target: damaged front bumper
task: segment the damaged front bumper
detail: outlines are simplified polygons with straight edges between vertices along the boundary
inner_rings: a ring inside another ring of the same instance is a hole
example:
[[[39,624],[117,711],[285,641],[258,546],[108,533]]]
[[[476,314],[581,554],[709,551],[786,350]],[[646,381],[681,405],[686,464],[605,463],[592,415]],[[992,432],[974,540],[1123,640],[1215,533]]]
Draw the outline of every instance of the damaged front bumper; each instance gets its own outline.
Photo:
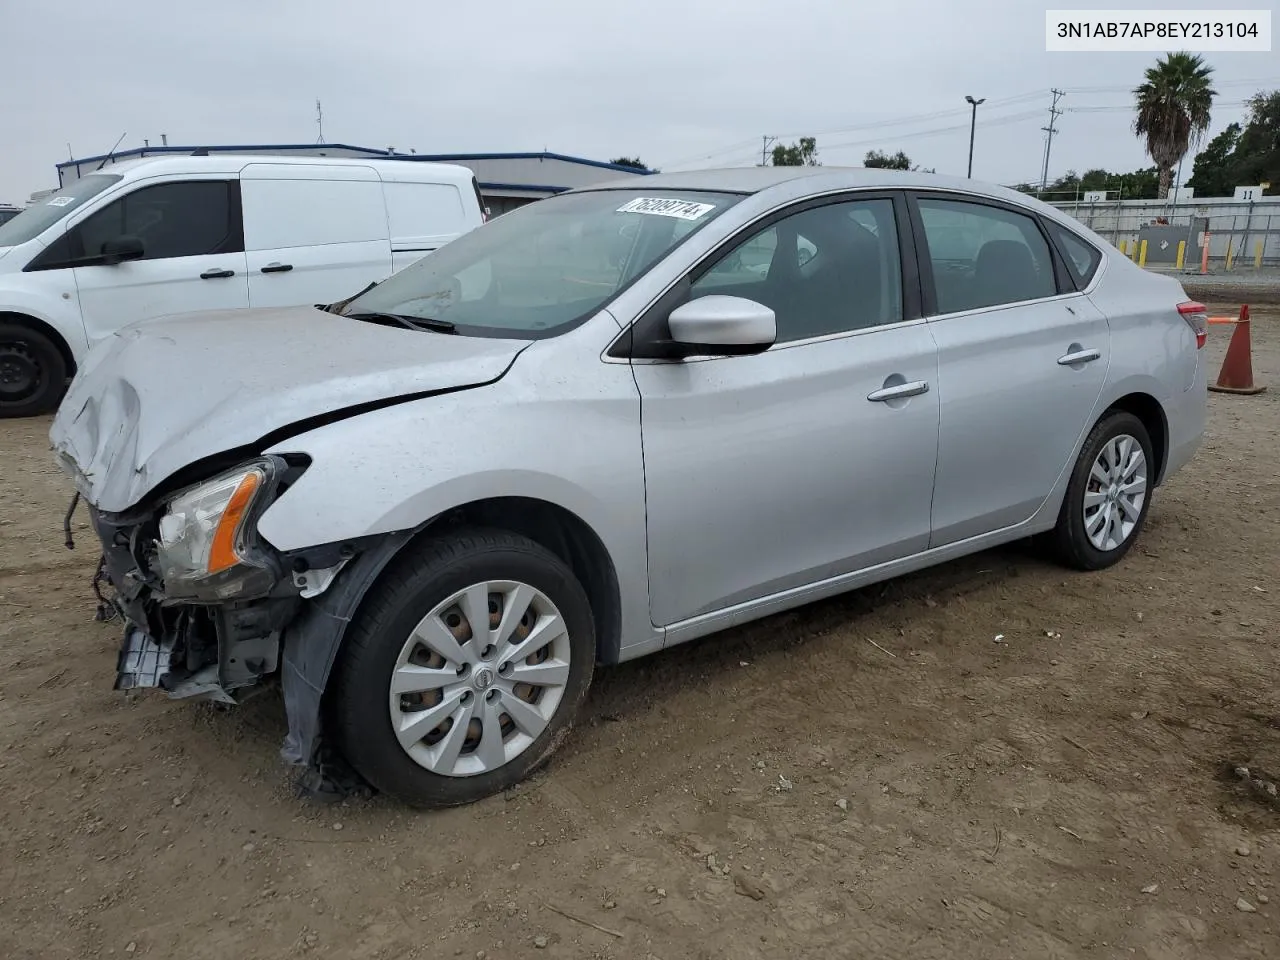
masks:
[[[152,520],[106,516],[90,507],[90,517],[103,549],[102,570],[111,588],[109,601],[126,623],[117,662],[116,690],[161,689],[171,697],[235,704],[265,682],[280,682],[289,728],[280,754],[288,763],[308,767],[309,792],[315,797],[331,793],[331,782],[343,766],[326,747],[322,719],[322,702],[344,634],[366,592],[389,561],[415,533],[411,531],[306,549],[280,556],[280,580],[266,596],[251,600],[201,603],[166,596],[147,546]]]
[[[125,629],[117,664],[116,689],[161,688],[174,698],[212,699],[230,703],[236,702],[235,692],[255,685],[278,671],[284,626],[295,616],[302,601],[295,588],[277,596],[212,606],[167,598],[154,570],[154,560],[149,555],[145,523],[118,523],[90,508],[91,521],[103,548],[103,568],[114,595],[109,600],[124,619]]]

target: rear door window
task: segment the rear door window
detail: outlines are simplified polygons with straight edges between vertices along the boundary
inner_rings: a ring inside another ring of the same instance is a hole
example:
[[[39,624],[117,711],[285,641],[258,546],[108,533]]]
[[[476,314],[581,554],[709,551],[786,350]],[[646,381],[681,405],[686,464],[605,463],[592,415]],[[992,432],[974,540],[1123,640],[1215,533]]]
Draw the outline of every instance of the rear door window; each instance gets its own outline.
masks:
[[[1050,247],[1033,216],[978,202],[922,197],[916,201],[928,249],[938,314],[953,313],[1051,297],[1058,293]]]

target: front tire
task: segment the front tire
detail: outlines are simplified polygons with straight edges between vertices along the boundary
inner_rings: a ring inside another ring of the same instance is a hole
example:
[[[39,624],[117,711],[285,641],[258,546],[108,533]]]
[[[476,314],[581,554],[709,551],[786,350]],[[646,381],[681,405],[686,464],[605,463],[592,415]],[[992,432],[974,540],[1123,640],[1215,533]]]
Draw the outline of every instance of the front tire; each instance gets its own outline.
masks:
[[[64,393],[67,377],[67,363],[57,345],[47,336],[23,324],[0,321],[0,418],[19,418],[48,413],[55,410]]]
[[[1055,556],[1065,565],[1084,571],[1100,570],[1118,563],[1129,551],[1145,524],[1155,478],[1155,462],[1150,437],[1143,423],[1130,412],[1116,411],[1104,416],[1089,434],[1074,468],[1057,524],[1051,535]]]
[[[563,560],[527,538],[502,531],[473,529],[437,538],[393,568],[375,588],[361,610],[335,670],[334,722],[338,747],[348,761],[373,787],[415,807],[440,807],[470,803],[513,786],[541,766],[564,739],[585,696],[593,674],[596,645],[592,613],[585,591]]]

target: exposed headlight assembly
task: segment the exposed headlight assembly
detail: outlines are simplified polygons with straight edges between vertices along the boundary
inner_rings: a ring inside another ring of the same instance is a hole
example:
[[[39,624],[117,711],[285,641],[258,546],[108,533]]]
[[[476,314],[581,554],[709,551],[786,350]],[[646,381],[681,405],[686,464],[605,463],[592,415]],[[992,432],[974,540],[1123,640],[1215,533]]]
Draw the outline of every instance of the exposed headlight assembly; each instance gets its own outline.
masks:
[[[181,492],[168,500],[159,523],[158,560],[166,597],[217,601],[260,596],[270,591],[278,576],[267,553],[255,539],[255,524],[274,492],[276,478],[286,465],[278,458],[265,458],[241,466]]]

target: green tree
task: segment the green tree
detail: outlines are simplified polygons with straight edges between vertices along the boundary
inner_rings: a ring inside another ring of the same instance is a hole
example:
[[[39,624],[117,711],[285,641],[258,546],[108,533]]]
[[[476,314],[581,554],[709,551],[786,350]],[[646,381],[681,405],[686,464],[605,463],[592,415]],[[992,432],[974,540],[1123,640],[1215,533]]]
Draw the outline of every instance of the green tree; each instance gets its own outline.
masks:
[[[869,168],[891,169],[917,172],[934,173],[937,171],[931,168],[927,169],[912,163],[909,157],[901,150],[892,155],[871,149],[864,157],[864,167]]]
[[[875,150],[867,151],[864,160],[864,167],[868,168],[891,169],[907,171],[911,169],[911,162],[908,156],[901,150],[892,155]]]
[[[772,166],[820,166],[817,156],[816,138],[810,137],[801,137],[797,143],[789,145],[778,144],[773,147],[772,156]]]
[[[1015,185],[1013,189],[1029,194],[1043,195],[1045,199],[1059,202],[1072,200],[1088,191],[1104,190],[1127,199],[1156,199],[1159,186],[1159,174],[1155,166],[1125,174],[1112,173],[1100,168],[1091,169],[1080,175],[1072,170],[1047,185],[1043,192],[1038,186],[1024,183]]]
[[[632,158],[623,156],[609,161],[614,165],[644,170],[650,169],[638,158]]]
[[[1133,128],[1137,135],[1145,139],[1146,151],[1159,170],[1159,199],[1167,197],[1175,167],[1190,148],[1198,144],[1208,129],[1213,98],[1216,94],[1210,83],[1212,68],[1204,63],[1201,57],[1184,52],[1169,53],[1145,72],[1145,81],[1134,89],[1136,115]]]
[[[1234,178],[1232,186],[1269,182],[1268,194],[1280,193],[1280,90],[1267,93],[1259,93],[1250,100],[1250,115],[1232,155],[1229,171]]]
[[[1205,148],[1195,158],[1192,176],[1186,184],[1205,197],[1229,196],[1234,185],[1231,169],[1242,129],[1239,123],[1233,123],[1211,140]]]

